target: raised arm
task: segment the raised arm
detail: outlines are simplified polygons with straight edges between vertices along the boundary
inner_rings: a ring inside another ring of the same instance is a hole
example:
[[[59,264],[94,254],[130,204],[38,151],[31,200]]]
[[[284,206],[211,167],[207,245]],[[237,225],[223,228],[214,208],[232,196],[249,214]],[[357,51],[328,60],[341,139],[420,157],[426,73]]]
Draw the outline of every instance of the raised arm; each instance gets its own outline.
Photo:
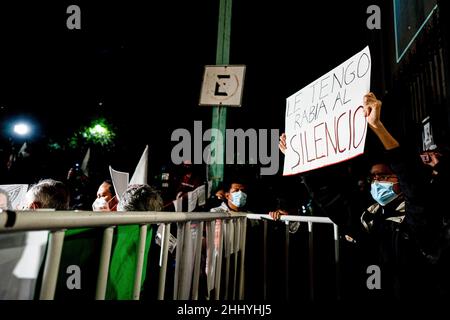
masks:
[[[399,147],[399,143],[389,132],[384,126],[381,121],[380,117],[382,102],[376,98],[376,96],[371,92],[366,94],[363,99],[365,116],[366,116],[368,124],[371,129],[377,136],[383,145],[386,150],[391,150]]]

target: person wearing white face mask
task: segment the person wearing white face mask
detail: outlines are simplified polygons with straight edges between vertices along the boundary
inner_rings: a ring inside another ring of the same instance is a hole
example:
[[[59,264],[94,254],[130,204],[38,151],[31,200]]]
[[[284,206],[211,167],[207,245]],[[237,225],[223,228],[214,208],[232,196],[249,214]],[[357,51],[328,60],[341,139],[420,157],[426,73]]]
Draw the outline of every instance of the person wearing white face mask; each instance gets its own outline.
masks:
[[[97,197],[92,206],[93,211],[117,211],[118,202],[111,180],[105,180],[100,186],[97,192]]]

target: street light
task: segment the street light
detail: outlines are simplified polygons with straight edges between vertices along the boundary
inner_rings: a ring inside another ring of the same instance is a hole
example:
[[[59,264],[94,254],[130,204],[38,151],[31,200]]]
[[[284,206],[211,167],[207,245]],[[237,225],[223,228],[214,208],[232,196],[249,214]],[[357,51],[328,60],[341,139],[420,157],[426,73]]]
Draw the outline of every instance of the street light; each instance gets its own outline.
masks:
[[[80,132],[81,136],[87,141],[104,146],[112,145],[114,137],[116,135],[112,128],[109,124],[105,118],[98,118],[91,122],[90,126],[82,128]]]
[[[15,133],[20,136],[25,136],[29,134],[31,130],[29,125],[25,123],[18,123],[14,125],[13,129],[14,133]]]
[[[96,125],[88,129],[90,134],[97,137],[101,137],[107,135],[108,135],[109,131],[107,127],[104,125],[100,124],[96,124]]]

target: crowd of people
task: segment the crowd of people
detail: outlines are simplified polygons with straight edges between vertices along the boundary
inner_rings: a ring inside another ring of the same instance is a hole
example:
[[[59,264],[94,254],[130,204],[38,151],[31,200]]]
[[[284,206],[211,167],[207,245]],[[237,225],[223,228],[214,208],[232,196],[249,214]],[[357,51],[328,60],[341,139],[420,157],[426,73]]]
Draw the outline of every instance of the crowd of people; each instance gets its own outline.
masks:
[[[340,228],[344,241],[358,250],[366,251],[368,259],[362,264],[375,264],[381,268],[383,297],[408,298],[450,296],[450,218],[445,201],[448,191],[446,185],[449,175],[448,156],[444,147],[424,150],[418,155],[409,156],[406,151],[381,121],[381,101],[371,92],[364,96],[364,110],[368,126],[384,148],[383,159],[370,160],[370,169],[364,179],[360,176],[356,177],[351,167],[345,163],[298,175],[298,190],[282,193],[284,177],[280,177],[281,187],[272,185],[264,192],[257,182],[233,174],[214,195],[198,211],[225,212],[231,214],[248,210],[269,214],[275,221],[284,215],[301,214],[306,204],[313,206],[316,214],[330,217]],[[186,197],[188,193],[204,183],[206,179],[191,163],[185,162],[179,168],[179,172],[163,183],[158,189],[145,184],[129,186],[123,195],[117,196],[112,180],[101,181],[95,196],[86,193],[86,176],[74,169],[70,170],[65,183],[51,179],[45,179],[34,185],[27,192],[23,209],[32,210],[46,208],[59,210],[76,209],[100,211],[174,211],[173,200]],[[134,267],[126,265],[136,251],[137,241],[127,241],[136,236],[138,230],[122,227],[115,230],[117,238],[111,264],[111,273],[116,273],[108,292],[111,298],[131,298],[132,286],[123,271]],[[101,243],[99,236],[86,235],[90,240],[82,245],[98,250]],[[219,248],[219,239],[222,223],[216,222],[214,248],[216,255]],[[283,154],[286,150],[286,134],[281,134],[279,148]],[[0,206],[6,209],[9,201],[0,191]],[[69,240],[62,257],[73,256]],[[298,223],[291,225],[291,232],[298,231]],[[98,262],[93,254],[86,263]],[[205,275],[211,266],[205,264]],[[422,160],[420,168],[414,160]],[[66,263],[74,263],[68,257]]]

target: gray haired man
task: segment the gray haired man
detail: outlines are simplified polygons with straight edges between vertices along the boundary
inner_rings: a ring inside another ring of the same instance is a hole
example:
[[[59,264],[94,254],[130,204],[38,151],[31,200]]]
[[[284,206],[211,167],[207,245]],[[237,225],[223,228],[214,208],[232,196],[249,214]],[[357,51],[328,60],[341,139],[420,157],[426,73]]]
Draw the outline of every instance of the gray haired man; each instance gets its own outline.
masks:
[[[25,209],[39,209],[46,208],[44,209],[67,210],[69,207],[69,192],[65,184],[59,181],[51,179],[45,179],[40,181],[29,189],[26,195],[25,200],[26,200]]]

